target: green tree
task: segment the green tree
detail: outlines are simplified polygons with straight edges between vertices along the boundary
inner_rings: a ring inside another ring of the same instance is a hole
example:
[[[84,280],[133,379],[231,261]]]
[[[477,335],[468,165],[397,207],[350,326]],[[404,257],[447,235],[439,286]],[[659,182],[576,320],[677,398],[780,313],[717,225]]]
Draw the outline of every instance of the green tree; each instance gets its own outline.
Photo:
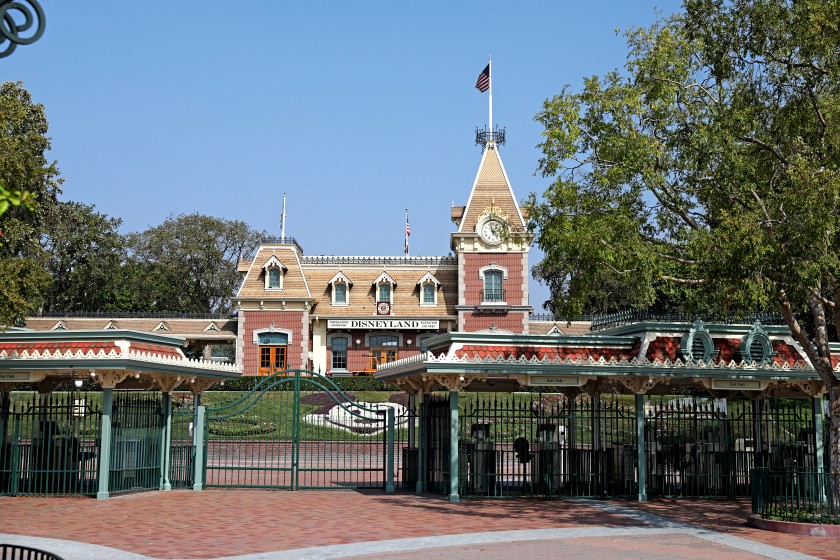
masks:
[[[39,243],[48,217],[55,208],[60,190],[60,181],[56,164],[47,160],[45,153],[50,149],[50,140],[47,136],[48,126],[43,105],[35,103],[19,81],[0,84],[0,188],[0,297],[0,329],[13,324],[37,305],[49,282],[49,276],[43,269],[45,256]]]
[[[123,275],[121,268],[126,258],[125,239],[117,232],[122,220],[96,212],[92,206],[76,202],[60,203],[49,217],[46,234],[42,239],[42,246],[47,256],[46,269],[52,276],[52,282],[45,294],[42,308],[48,311],[93,311],[121,309],[122,302],[116,298],[122,289]]]
[[[158,310],[203,313],[226,313],[232,310],[230,301],[239,280],[237,269],[238,262],[252,253],[257,247],[264,232],[254,231],[243,221],[227,220],[197,214],[169,216],[164,223],[140,233],[131,234],[128,239],[129,259],[127,274],[137,282],[135,293],[138,301],[143,303],[145,310]]]
[[[682,11],[647,27],[626,32],[629,52],[624,70],[585,79],[580,92],[568,87],[546,103],[536,119],[545,127],[539,171],[555,180],[542,198],[530,197],[532,224],[546,259],[536,268],[554,289],[549,306],[558,313],[577,315],[602,284],[633,285],[633,305],[649,306],[661,288],[697,306],[737,313],[776,308],[830,391],[833,470],[840,473],[840,381],[831,366],[829,340],[840,331],[840,3],[830,0],[685,0]]]

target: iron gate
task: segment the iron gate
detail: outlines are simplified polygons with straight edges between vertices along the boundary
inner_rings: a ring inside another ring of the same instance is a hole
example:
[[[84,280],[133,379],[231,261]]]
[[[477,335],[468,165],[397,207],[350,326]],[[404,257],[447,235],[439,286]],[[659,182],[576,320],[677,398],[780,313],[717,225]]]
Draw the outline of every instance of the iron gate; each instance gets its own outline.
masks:
[[[207,409],[205,440],[205,486],[295,489],[314,488],[374,488],[393,489],[393,464],[394,410],[389,403],[364,403],[353,400],[326,377],[312,371],[291,370],[276,373],[262,380],[246,395],[216,407]]]

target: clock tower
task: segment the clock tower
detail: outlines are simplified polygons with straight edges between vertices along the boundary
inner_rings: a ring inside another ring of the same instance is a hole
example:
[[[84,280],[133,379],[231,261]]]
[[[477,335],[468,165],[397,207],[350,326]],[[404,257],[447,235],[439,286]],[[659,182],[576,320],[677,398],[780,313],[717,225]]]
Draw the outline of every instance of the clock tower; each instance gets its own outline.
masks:
[[[483,155],[466,206],[453,206],[451,216],[458,229],[451,236],[451,247],[457,256],[459,288],[457,311],[459,332],[495,331],[527,334],[529,315],[532,309],[528,299],[528,283],[529,277],[528,254],[533,237],[526,230],[525,217],[517,202],[499,154],[499,146],[505,142],[504,129],[478,130],[475,142],[483,147]]]

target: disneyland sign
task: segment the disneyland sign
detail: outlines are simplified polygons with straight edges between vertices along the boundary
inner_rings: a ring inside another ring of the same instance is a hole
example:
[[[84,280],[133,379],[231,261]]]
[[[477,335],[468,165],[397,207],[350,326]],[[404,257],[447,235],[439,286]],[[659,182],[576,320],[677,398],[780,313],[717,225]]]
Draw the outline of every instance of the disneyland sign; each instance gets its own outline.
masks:
[[[439,329],[439,320],[411,320],[377,319],[364,320],[352,319],[347,319],[345,320],[328,320],[327,325],[329,329],[397,329],[420,330],[435,330]]]

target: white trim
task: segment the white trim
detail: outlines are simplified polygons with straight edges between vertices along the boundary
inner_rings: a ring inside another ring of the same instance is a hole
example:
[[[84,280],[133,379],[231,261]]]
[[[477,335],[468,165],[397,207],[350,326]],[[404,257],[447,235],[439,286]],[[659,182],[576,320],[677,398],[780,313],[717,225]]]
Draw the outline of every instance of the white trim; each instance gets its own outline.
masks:
[[[59,330],[69,330],[66,324],[63,320],[59,320],[50,330],[52,331]]]
[[[165,321],[161,321],[153,330],[153,332],[156,331],[171,331],[170,327],[168,325]]]
[[[478,272],[479,278],[483,280],[485,272],[493,270],[497,271],[501,271],[503,274],[503,280],[508,280],[508,272],[507,268],[500,265],[494,262],[492,262],[488,265],[480,268]]]
[[[279,328],[275,327],[267,327],[260,329],[256,329],[252,331],[252,340],[254,344],[259,345],[259,334],[270,333],[279,333],[287,335],[287,346],[291,346],[293,339],[293,332],[288,329]]]
[[[339,271],[328,281],[328,284],[331,285],[339,281],[341,281],[349,285],[353,284],[349,279],[343,272]]]
[[[286,266],[279,260],[275,254],[272,254],[270,258],[266,262],[266,263],[262,265],[261,269],[265,270],[269,268],[279,268],[282,270],[288,270]]]
[[[388,283],[392,285],[392,287],[396,287],[397,283],[387,272],[382,272],[373,283],[373,285],[377,286],[383,283]]]
[[[103,330],[120,330],[119,326],[118,325],[115,321],[111,320],[103,327]]]
[[[435,276],[431,272],[427,272],[420,280],[418,280],[417,284],[420,285],[427,283],[433,283],[441,287],[441,282],[437,280]]]
[[[204,328],[202,332],[221,332],[221,330],[218,326],[215,321],[209,321],[211,322]]]
[[[419,285],[419,303],[420,307],[424,307],[429,308],[438,306],[438,285],[436,285],[430,281]],[[433,295],[433,303],[425,302],[424,297],[424,293],[426,286],[431,286]]]

